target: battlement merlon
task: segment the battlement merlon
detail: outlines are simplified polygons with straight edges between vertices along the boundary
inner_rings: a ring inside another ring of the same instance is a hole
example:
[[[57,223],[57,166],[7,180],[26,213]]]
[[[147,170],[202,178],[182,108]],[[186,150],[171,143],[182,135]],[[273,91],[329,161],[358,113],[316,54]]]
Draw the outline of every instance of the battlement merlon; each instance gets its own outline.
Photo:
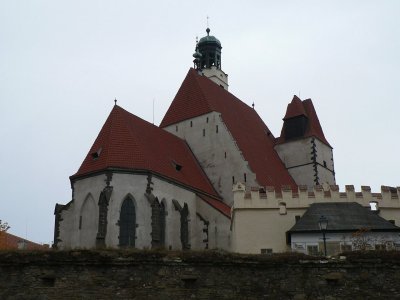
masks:
[[[245,184],[239,182],[233,185],[234,202],[233,209],[238,208],[278,208],[284,204],[287,208],[304,208],[313,203],[324,202],[356,202],[368,208],[372,203],[376,203],[377,209],[384,208],[400,208],[400,187],[381,186],[381,193],[372,193],[370,186],[361,186],[361,192],[356,192],[353,185],[345,185],[345,192],[340,192],[338,185],[315,185],[311,193],[306,186],[298,186],[298,190],[292,190],[290,186],[284,186],[279,190],[275,190],[275,188],[270,186],[264,187],[253,187],[247,190]]]

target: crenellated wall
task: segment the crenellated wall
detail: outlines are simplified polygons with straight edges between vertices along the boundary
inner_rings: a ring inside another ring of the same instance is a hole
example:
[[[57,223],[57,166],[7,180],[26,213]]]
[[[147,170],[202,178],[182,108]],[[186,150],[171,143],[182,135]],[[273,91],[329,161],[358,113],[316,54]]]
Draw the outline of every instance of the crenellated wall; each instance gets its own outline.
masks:
[[[301,217],[312,203],[323,202],[355,202],[365,207],[371,207],[371,202],[375,206],[380,216],[388,220],[394,221],[396,225],[400,225],[400,187],[394,188],[382,186],[380,193],[372,193],[370,186],[362,186],[360,191],[355,192],[354,185],[345,185],[345,192],[340,192],[338,185],[322,185],[314,186],[313,191],[309,192],[307,186],[299,186],[298,190],[293,190],[289,187],[284,187],[280,190],[276,190],[272,187],[261,188],[257,187],[246,189],[242,183],[238,183],[233,186],[234,204],[232,208],[232,251],[243,253],[260,253],[261,249],[270,249],[274,252],[289,251],[286,241],[286,232],[296,223],[296,218]]]

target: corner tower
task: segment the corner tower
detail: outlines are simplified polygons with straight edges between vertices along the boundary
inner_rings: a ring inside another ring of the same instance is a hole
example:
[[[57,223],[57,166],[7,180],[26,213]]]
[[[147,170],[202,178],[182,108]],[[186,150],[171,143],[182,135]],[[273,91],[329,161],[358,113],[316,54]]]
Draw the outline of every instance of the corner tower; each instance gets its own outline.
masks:
[[[194,67],[205,76],[211,80],[225,89],[228,90],[228,75],[222,71],[221,66],[221,51],[222,47],[220,41],[215,37],[210,35],[210,29],[206,28],[207,36],[203,37],[196,43],[196,47],[195,52],[193,55],[194,59]]]
[[[332,148],[325,137],[314,107],[311,99],[302,100],[294,95],[292,102],[288,105],[286,113],[283,119],[284,122],[280,137],[276,141],[275,149],[291,175],[298,185],[306,185],[310,188],[315,185],[326,183],[330,185],[335,185],[335,175]]]

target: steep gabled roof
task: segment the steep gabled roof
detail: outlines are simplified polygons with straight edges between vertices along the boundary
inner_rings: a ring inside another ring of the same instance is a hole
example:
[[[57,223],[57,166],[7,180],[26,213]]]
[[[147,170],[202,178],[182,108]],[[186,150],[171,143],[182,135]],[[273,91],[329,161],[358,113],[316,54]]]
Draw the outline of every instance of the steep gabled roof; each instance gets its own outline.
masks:
[[[294,95],[294,96],[291,103],[289,105],[288,103],[287,110],[285,116],[283,120],[289,119],[295,117],[300,116],[302,115],[307,116],[302,102],[301,99]]]
[[[185,141],[128,112],[117,105],[115,105],[86,157],[83,162],[77,173],[71,176],[71,180],[96,172],[112,168],[130,171],[150,171],[193,189],[214,197],[219,197],[195,158],[189,147]]]
[[[282,120],[286,120],[303,115],[307,117],[308,121],[306,130],[303,137],[309,137],[314,136],[327,145],[332,148],[327,140],[326,140],[315,109],[313,103],[311,99],[307,99],[303,101],[296,96],[294,96],[292,102],[288,104],[287,109],[285,116]],[[284,125],[283,125],[280,137],[276,139],[276,143],[283,143],[287,141],[285,134]]]
[[[327,231],[357,231],[366,228],[372,231],[400,231],[400,227],[396,226],[367,208],[366,208],[355,202],[333,202],[329,203],[312,203],[305,213],[289,231],[290,233],[301,232],[320,232],[318,222],[321,216],[324,216],[328,221]]]
[[[190,69],[179,90],[160,125],[160,127],[164,127],[192,118],[214,111],[220,113],[223,121],[226,125],[240,149],[245,159],[249,164],[252,171],[256,173],[256,177],[259,184],[273,186],[280,189],[282,185],[287,185],[296,186],[294,181],[284,166],[278,155],[274,149],[274,137],[255,110],[247,105],[230,93],[193,69]]]

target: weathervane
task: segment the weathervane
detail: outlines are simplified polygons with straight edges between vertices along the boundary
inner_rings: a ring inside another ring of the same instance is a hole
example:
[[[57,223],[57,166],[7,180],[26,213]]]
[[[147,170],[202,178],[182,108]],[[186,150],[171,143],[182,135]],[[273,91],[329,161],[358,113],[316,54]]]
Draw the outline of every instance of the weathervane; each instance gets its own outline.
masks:
[[[114,99],[115,105],[117,105],[117,99],[116,98]]]

